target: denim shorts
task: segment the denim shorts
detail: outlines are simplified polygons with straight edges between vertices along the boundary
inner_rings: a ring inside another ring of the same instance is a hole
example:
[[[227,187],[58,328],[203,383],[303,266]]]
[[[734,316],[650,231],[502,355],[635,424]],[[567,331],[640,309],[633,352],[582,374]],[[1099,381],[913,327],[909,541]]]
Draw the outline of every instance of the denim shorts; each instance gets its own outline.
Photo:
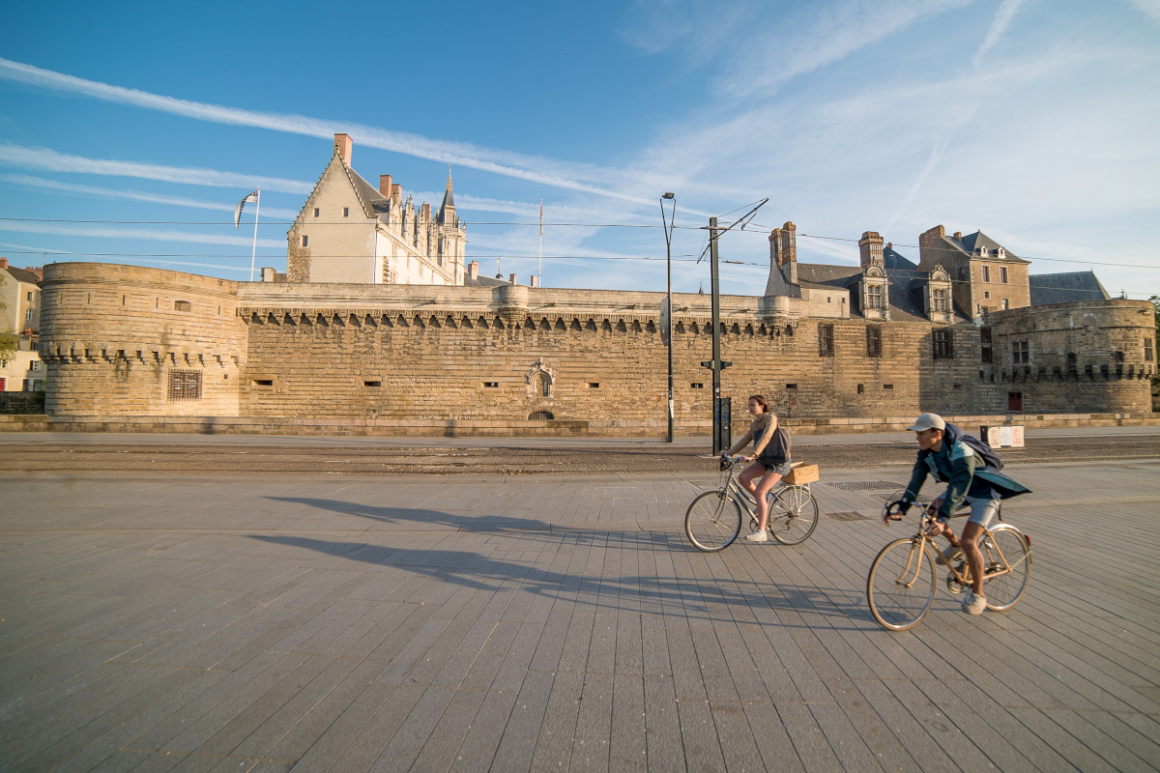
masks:
[[[967,497],[966,502],[970,506],[971,512],[969,522],[978,524],[984,528],[988,528],[990,523],[999,510],[1001,499],[997,498],[981,497],[983,498]]]
[[[766,473],[773,472],[782,476],[788,475],[792,468],[791,461],[788,460],[783,463],[777,463],[765,457],[759,457],[754,460],[766,468]]]

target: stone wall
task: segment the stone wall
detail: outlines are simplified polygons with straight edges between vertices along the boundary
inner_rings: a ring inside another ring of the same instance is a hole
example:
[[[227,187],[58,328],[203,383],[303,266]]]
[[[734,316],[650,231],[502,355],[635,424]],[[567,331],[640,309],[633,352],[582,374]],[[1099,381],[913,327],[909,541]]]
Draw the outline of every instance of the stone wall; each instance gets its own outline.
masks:
[[[61,415],[237,415],[239,374],[245,371],[247,326],[237,317],[237,282],[158,269],[90,263],[66,263],[45,266],[40,353],[48,372],[46,412]],[[170,384],[174,371],[201,381],[200,400],[171,399]]]
[[[235,283],[167,271],[89,264],[60,264],[46,268],[46,310],[41,346],[51,370],[47,410],[51,415],[234,416],[301,422],[338,420],[376,424],[463,422],[552,422],[545,428],[613,435],[664,434],[667,357],[656,326],[662,294],[536,288],[264,283]],[[736,435],[744,431],[744,398],[763,393],[786,419],[812,420],[913,415],[925,410],[955,415],[1006,413],[1010,392],[1020,393],[1023,413],[1147,412],[1155,362],[1143,362],[1143,336],[1154,335],[1149,303],[1104,301],[1012,310],[988,316],[993,361],[984,363],[982,331],[973,323],[938,326],[923,322],[869,323],[862,319],[792,319],[767,316],[769,305],[752,296],[723,296],[722,300],[722,358],[734,364],[722,374],[722,395],[734,397]],[[678,293],[674,298],[674,397],[677,426],[699,431],[710,413],[712,373],[699,364],[711,357],[710,296]],[[205,391],[200,402],[169,401],[167,375],[173,369],[202,371]],[[1011,341],[1028,341],[1030,368],[1012,362]],[[949,335],[954,358],[934,359],[934,335]],[[1056,376],[1053,368],[1075,349],[1076,376]],[[867,328],[880,335],[881,357],[869,356]],[[832,354],[821,353],[822,326],[833,343]],[[177,299],[192,303],[191,311],[174,311]]]

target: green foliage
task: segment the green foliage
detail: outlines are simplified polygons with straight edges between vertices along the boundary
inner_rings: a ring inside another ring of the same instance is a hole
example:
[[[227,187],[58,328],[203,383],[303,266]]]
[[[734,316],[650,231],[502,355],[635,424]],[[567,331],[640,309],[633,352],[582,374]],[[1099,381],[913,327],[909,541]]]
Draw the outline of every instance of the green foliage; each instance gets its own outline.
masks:
[[[1153,295],[1150,300],[1154,307],[1155,321],[1156,325],[1157,335],[1160,336],[1160,296]]]
[[[19,337],[12,333],[0,333],[0,357],[3,357],[18,350]]]

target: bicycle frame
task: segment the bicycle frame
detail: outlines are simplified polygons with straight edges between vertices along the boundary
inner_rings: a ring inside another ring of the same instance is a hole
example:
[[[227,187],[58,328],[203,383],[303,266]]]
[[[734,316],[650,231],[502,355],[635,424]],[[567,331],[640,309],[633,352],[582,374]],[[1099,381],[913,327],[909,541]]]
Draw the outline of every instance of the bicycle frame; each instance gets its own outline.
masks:
[[[1030,539],[1024,536],[1028,546],[1028,552],[1014,564],[1009,563],[994,539],[990,528],[984,527],[979,543],[983,556],[983,565],[989,568],[984,571],[984,580],[1010,573],[1030,557]],[[918,579],[921,563],[915,558],[929,545],[936,551],[934,539],[926,534],[927,528],[937,520],[936,516],[924,512],[918,531],[912,539],[916,543],[918,550],[912,551],[905,570],[899,579],[900,581],[910,573],[912,563],[914,574],[910,580],[902,584],[909,588]],[[947,568],[956,581],[965,586],[971,585],[969,567],[963,562],[959,562],[959,566],[948,563]],[[916,502],[911,505],[928,510],[929,504]],[[969,512],[951,515],[952,519],[966,517]]]
[[[744,463],[740,457],[726,457],[731,461],[731,466],[726,483],[723,487],[738,501],[750,518],[752,524],[756,523],[757,517],[755,497],[741,485],[738,478],[737,471]],[[781,491],[789,487],[782,478],[768,493],[770,506]],[[799,484],[797,487],[809,492],[809,484]]]

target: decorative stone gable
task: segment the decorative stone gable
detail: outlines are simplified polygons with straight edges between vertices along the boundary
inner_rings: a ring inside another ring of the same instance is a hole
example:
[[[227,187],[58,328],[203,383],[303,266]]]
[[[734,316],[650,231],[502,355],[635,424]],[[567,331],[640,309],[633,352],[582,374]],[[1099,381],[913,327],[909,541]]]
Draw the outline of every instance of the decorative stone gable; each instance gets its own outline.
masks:
[[[939,263],[930,273],[925,295],[925,310],[929,320],[933,323],[940,324],[951,324],[954,320],[953,308],[952,285],[950,275]]]

